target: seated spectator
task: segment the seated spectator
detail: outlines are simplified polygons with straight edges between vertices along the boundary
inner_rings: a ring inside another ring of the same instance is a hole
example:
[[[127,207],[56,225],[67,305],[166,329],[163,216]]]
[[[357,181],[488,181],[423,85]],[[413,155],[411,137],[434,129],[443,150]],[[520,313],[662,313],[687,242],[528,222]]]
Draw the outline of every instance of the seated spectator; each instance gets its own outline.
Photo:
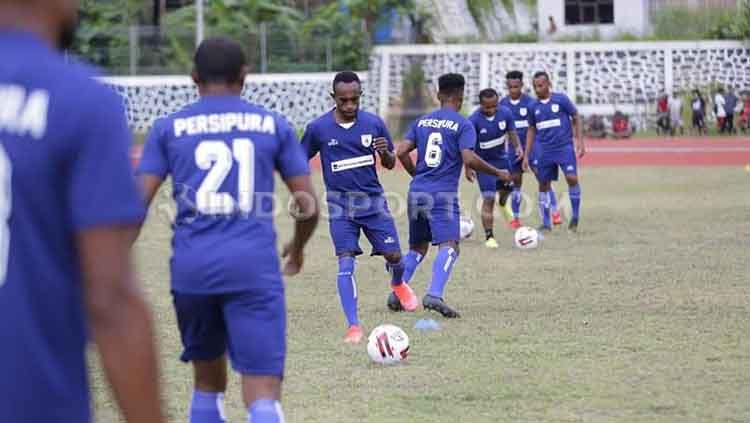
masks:
[[[623,113],[619,111],[616,111],[612,119],[613,135],[614,139],[623,139],[631,137],[632,133],[632,128],[631,128],[628,116]]]
[[[606,128],[603,117],[596,114],[592,114],[587,121],[586,130],[586,137],[597,139],[606,138],[607,133]]]

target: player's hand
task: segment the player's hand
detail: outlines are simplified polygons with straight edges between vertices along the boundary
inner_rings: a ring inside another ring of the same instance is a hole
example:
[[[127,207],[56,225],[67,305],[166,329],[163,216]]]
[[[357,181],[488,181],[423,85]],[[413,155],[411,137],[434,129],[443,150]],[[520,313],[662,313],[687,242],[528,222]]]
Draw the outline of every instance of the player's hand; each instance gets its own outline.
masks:
[[[512,180],[511,174],[507,170],[501,169],[499,169],[496,176],[501,180],[504,182],[511,182]]]
[[[585,146],[583,142],[579,142],[576,146],[576,152],[579,159],[583,157],[586,153],[586,151]]]
[[[467,167],[466,169],[465,167],[465,176],[468,181],[473,183],[475,181],[476,177],[476,171],[472,169]]]
[[[304,250],[296,247],[292,241],[291,243],[286,244],[282,251],[282,258],[286,259],[283,268],[283,272],[285,276],[293,276],[299,273],[303,267],[304,259]]]
[[[379,138],[374,139],[373,144],[374,150],[380,154],[384,154],[388,152],[389,150],[389,146],[387,141],[386,138],[382,137],[377,137]]]
[[[521,162],[523,161],[525,157],[525,153],[522,146],[521,148],[520,145],[516,152],[517,157],[516,162],[517,163]]]

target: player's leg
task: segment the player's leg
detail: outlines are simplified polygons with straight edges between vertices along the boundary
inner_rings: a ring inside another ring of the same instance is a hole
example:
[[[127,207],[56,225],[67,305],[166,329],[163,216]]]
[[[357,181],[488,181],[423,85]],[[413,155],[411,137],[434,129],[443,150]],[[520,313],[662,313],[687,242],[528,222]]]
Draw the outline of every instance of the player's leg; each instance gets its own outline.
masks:
[[[423,305],[425,309],[437,311],[447,318],[455,318],[460,317],[459,313],[446,304],[444,300],[445,287],[448,281],[459,254],[460,226],[460,211],[457,198],[447,204],[438,202],[432,210],[429,222],[433,238],[433,244],[438,245],[438,252],[432,267],[432,279],[427,293],[423,299]]]
[[[569,189],[569,195],[572,211],[569,226],[570,231],[576,231],[578,226],[580,212],[581,196],[581,190],[578,179],[577,170],[577,161],[575,153],[572,149],[562,155],[561,157],[560,166],[563,170]]]
[[[508,203],[508,198],[510,200],[513,189],[513,184],[510,182],[504,182],[501,180],[496,178],[496,190],[498,194],[498,203],[502,214],[506,222],[510,223],[513,219],[513,215]],[[512,175],[514,171],[514,165],[508,158],[497,168],[506,170]]]
[[[548,193],[549,193],[549,202],[552,221],[553,225],[557,226],[562,224],[562,217],[558,205],[558,200],[556,192],[551,184]]]
[[[494,176],[479,172],[477,172],[477,181],[482,198],[481,215],[481,220],[485,235],[485,246],[488,248],[499,248],[494,236],[494,210],[498,179]]]
[[[428,213],[433,200],[428,195],[413,195],[410,193],[408,202],[409,234],[409,239],[410,249],[404,259],[405,268],[403,278],[406,283],[410,283],[416,270],[423,260],[428,251],[430,243],[432,239],[432,234],[428,218]]]
[[[362,253],[358,243],[360,230],[360,224],[353,219],[347,218],[330,219],[330,232],[335,248],[338,261],[337,288],[342,308],[348,323],[348,329],[344,342],[357,343],[361,341],[363,334],[358,317],[358,299],[355,273],[356,263],[356,256]]]
[[[225,295],[223,309],[228,335],[228,348],[233,367],[242,377],[242,396],[249,415],[249,423],[282,423],[284,419],[280,402],[286,352],[286,312],[283,283],[279,276],[265,276],[261,275],[251,284],[252,288],[243,292]]]
[[[184,350],[181,356],[182,361],[192,363],[194,371],[194,389],[190,406],[189,423],[218,423],[227,421],[223,410],[224,394],[226,390],[227,377],[225,353],[227,346],[226,328],[219,298],[215,296],[184,294],[174,292],[172,296]]]
[[[403,309],[411,312],[415,311],[418,305],[418,301],[412,289],[404,280],[405,265],[401,252],[398,234],[395,223],[388,209],[381,211],[377,214],[366,218],[359,219],[365,234],[373,247],[373,255],[382,255],[386,261],[386,266],[391,276],[391,282],[392,292]],[[389,297],[389,304],[392,302]]]
[[[541,223],[539,228],[542,232],[551,230],[552,224],[551,218],[550,199],[549,191],[551,190],[552,181],[557,179],[557,165],[556,165],[540,158],[535,160],[533,169],[538,182],[538,204]]]
[[[523,173],[521,169],[515,169],[512,174],[513,184],[511,196],[511,207],[513,218],[510,223],[510,226],[515,229],[520,228],[522,225],[520,221],[520,209],[522,201],[522,195]]]

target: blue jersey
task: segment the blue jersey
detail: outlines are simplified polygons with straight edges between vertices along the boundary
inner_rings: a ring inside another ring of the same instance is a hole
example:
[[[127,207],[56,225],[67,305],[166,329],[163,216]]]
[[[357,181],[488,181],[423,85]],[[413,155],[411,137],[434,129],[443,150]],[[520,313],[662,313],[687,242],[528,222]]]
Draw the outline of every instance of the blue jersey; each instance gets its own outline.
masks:
[[[539,100],[534,103],[533,112],[529,116],[529,124],[535,126],[536,130],[535,144],[539,144],[542,148],[545,154],[560,151],[573,145],[573,138],[571,118],[578,113],[576,108],[565,94],[557,93],[551,93],[550,97],[546,100]]]
[[[477,135],[477,140],[475,150],[480,157],[489,163],[497,167],[501,166],[505,167],[508,159],[508,145],[507,147],[508,132],[515,131],[515,124],[511,111],[507,108],[500,106],[497,110],[495,115],[490,118],[481,113],[481,110],[477,110],[469,117],[469,121],[473,124]]]
[[[83,283],[75,241],[76,234],[89,228],[137,224],[143,219],[143,205],[131,173],[128,151],[131,141],[121,100],[116,94],[92,80],[93,72],[77,65],[66,64],[64,57],[30,34],[0,31],[0,103],[0,322],[0,422],[87,422],[91,421],[85,354],[87,326],[83,303]]]
[[[412,141],[416,145],[417,153],[416,173],[411,183],[410,190],[414,192],[437,193],[457,193],[463,162],[461,152],[467,149],[474,149],[476,142],[476,132],[472,123],[457,112],[447,109],[439,109],[420,118],[413,122],[405,135],[405,139]]]
[[[173,186],[173,196],[178,208],[174,227],[172,267],[172,290],[183,293],[206,294],[235,292],[258,287],[250,286],[248,274],[260,275],[255,280],[278,280],[264,275],[275,275],[279,272],[273,216],[274,171],[278,170],[284,179],[309,174],[309,168],[293,130],[284,118],[234,96],[207,96],[171,115],[157,121],[147,137],[139,170],[140,174],[150,174],[163,178],[171,174]]]
[[[324,181],[326,186],[329,214],[333,217],[342,214],[351,217],[368,215],[376,211],[375,203],[380,202],[371,200],[372,197],[381,197],[384,191],[379,181],[376,168],[376,155],[373,143],[374,139],[382,137],[387,140],[389,150],[393,151],[393,142],[384,122],[377,116],[364,111],[359,111],[356,120],[349,129],[336,123],[334,111],[330,111],[309,124],[302,139],[302,145],[309,159],[320,153]]]
[[[526,138],[527,130],[529,125],[528,121],[530,114],[530,112],[533,108],[535,100],[523,93],[518,100],[513,100],[508,96],[504,97],[500,102],[501,105],[508,108],[512,113],[516,130],[522,145],[525,149],[526,143]]]

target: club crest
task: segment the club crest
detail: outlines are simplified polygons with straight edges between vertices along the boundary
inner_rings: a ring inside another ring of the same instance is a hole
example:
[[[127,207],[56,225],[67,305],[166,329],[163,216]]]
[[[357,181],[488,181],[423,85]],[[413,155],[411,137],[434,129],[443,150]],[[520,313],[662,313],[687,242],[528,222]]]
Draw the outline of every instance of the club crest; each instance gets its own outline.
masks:
[[[553,113],[558,113],[559,111],[559,105],[557,104],[552,104],[551,109]]]
[[[361,135],[361,142],[363,147],[368,148],[371,146],[373,140],[373,136],[371,134]]]
[[[500,121],[498,124],[499,128],[501,131],[505,131],[506,127],[506,122],[504,121]]]
[[[524,117],[527,116],[528,111],[527,108],[523,107],[521,108],[520,109],[520,115]]]

